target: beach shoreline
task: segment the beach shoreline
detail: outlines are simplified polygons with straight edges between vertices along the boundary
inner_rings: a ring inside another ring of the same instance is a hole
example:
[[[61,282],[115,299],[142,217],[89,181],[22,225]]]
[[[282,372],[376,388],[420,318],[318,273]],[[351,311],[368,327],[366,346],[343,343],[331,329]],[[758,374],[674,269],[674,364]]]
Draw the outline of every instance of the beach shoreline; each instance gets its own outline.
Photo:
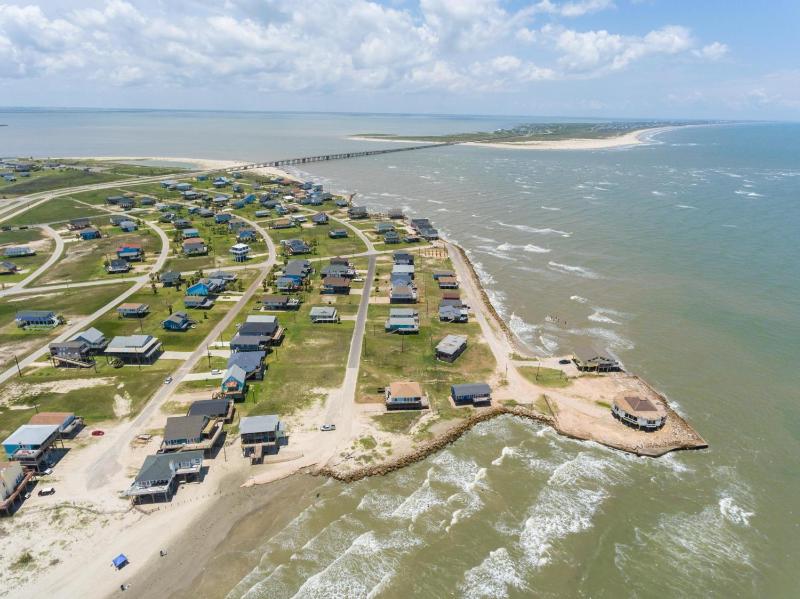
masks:
[[[682,127],[679,125],[663,127],[654,127],[635,130],[621,135],[603,138],[581,138],[554,140],[541,140],[517,142],[473,142],[453,143],[459,145],[501,149],[530,150],[593,150],[618,148],[646,144],[656,135]],[[350,136],[346,139],[362,141],[422,144],[435,144],[438,142],[409,139],[398,139],[364,136]]]

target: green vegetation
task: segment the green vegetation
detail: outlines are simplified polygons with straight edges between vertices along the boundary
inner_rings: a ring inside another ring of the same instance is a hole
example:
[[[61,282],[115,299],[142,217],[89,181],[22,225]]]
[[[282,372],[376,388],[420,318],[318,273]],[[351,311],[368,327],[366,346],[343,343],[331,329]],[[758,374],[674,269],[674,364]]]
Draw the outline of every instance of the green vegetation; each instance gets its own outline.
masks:
[[[569,386],[571,382],[564,372],[558,369],[534,366],[518,367],[518,370],[523,376],[532,382],[542,387],[559,388]]]
[[[19,269],[18,273],[0,276],[0,286],[16,283],[28,277],[47,261],[54,249],[54,242],[37,228],[4,232],[0,233],[0,242],[3,246],[12,245],[27,245],[35,243],[33,247],[37,253],[31,256],[2,258],[2,247],[0,247],[0,260],[6,260],[16,265]],[[40,243],[45,238],[46,242]]]
[[[312,248],[312,254],[297,257],[301,258],[311,258],[323,256],[335,257],[365,252],[367,248],[361,239],[352,231],[348,229],[348,238],[332,239],[328,237],[328,233],[331,228],[344,228],[341,224],[332,221],[330,225],[306,227],[297,227],[289,229],[270,229],[269,233],[276,245],[280,247],[280,241],[288,239],[301,239],[307,242]]]
[[[45,223],[63,222],[75,218],[101,216],[109,213],[79,203],[68,197],[62,197],[53,199],[38,205],[9,220],[6,224],[17,226]]]
[[[362,449],[367,450],[372,450],[377,447],[377,443],[375,439],[371,436],[366,436],[358,439],[357,443]]]
[[[63,188],[102,183],[126,178],[117,174],[102,172],[88,172],[78,169],[65,168],[52,170],[33,171],[29,177],[25,178],[17,177],[17,182],[7,183],[0,179],[0,192],[3,196],[12,195],[24,195]]]
[[[32,554],[28,551],[24,551],[12,562],[11,566],[11,570],[13,571],[31,568],[35,565],[35,560]]]
[[[380,430],[387,432],[406,434],[417,422],[421,417],[418,411],[395,411],[373,416],[372,418]]]

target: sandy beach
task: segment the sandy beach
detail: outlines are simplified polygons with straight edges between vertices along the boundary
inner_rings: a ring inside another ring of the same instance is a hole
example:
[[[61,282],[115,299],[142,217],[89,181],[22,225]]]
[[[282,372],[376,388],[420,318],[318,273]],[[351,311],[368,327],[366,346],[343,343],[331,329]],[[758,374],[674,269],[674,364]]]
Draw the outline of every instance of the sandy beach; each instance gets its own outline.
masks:
[[[592,150],[618,148],[648,143],[654,135],[670,130],[676,127],[658,127],[635,130],[619,136],[603,138],[548,140],[519,142],[466,142],[460,145],[502,149],[540,150]],[[364,136],[352,136],[347,139],[365,141],[421,144],[434,142],[409,139],[403,140]]]

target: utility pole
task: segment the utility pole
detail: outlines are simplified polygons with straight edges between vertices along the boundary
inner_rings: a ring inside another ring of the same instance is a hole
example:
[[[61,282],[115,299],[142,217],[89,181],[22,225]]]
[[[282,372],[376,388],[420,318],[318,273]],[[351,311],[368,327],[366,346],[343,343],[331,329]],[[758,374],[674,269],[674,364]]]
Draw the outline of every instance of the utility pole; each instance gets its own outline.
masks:
[[[22,375],[19,363],[16,355],[14,355],[14,357],[15,363],[18,371],[18,375],[21,379],[23,375]]]

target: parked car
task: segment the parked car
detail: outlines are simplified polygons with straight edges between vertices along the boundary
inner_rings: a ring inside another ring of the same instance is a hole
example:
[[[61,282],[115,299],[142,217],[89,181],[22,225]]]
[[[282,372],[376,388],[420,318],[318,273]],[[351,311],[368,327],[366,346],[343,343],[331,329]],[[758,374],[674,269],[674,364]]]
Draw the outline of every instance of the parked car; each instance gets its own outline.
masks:
[[[171,376],[169,376],[164,379],[164,384],[167,385],[171,383],[173,379]]]
[[[336,428],[335,424],[323,424],[320,428],[321,431],[332,431],[336,430]]]
[[[219,369],[212,369],[211,372],[212,375],[219,375],[223,372]]]
[[[104,435],[105,434],[103,430],[93,430],[91,434],[91,436],[99,437]]]
[[[51,495],[55,493],[55,491],[54,487],[46,487],[39,490],[38,493],[39,496],[47,496]]]

